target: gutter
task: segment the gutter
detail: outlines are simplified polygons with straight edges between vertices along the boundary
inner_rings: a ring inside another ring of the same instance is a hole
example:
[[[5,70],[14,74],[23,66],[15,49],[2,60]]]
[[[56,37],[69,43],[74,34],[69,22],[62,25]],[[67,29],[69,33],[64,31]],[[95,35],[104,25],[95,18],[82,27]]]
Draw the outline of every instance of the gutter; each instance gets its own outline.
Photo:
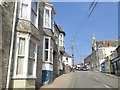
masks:
[[[8,90],[10,81],[10,72],[12,59],[13,51],[14,38],[15,30],[16,19],[17,11],[17,1],[19,0],[16,0],[15,3],[14,13],[13,22],[12,32],[11,41],[10,52],[9,61],[8,65],[9,63],[8,68],[7,77],[6,90]]]

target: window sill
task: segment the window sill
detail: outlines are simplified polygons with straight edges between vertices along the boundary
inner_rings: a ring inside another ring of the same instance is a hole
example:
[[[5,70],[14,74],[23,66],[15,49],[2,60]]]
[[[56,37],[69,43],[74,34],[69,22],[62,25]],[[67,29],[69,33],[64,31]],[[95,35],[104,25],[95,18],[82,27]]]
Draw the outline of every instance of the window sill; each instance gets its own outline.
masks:
[[[43,27],[44,29],[48,29],[52,31],[54,31],[50,28],[52,27]]]
[[[43,63],[45,63],[53,65],[53,62],[47,61],[43,61]]]
[[[17,80],[22,79],[24,80],[25,78],[25,80],[28,79],[36,79],[36,77],[32,76],[26,76],[28,77],[21,76],[18,76],[11,78],[15,80],[16,78],[16,80],[19,79]]]
[[[18,17],[18,19],[29,21],[30,21],[28,18]]]

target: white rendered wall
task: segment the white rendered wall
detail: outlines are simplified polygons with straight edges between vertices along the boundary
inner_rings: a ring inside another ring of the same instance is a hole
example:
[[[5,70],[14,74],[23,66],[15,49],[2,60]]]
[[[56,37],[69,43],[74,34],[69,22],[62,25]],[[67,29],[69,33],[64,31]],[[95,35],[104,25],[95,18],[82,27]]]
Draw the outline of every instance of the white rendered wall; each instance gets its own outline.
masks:
[[[42,66],[42,70],[46,70],[53,71],[53,65],[52,65],[48,63],[43,63]]]
[[[103,53],[105,56],[106,57],[112,54],[111,50],[112,51],[113,51],[117,48],[115,47],[103,47],[98,49],[102,49],[103,51]],[[106,60],[104,59],[100,59],[99,62],[99,64],[101,64]]]
[[[67,57],[63,56],[63,62],[65,65],[69,65],[71,68],[73,64],[72,65],[73,61],[72,63],[72,58],[68,57],[68,61],[68,63],[66,59]]]

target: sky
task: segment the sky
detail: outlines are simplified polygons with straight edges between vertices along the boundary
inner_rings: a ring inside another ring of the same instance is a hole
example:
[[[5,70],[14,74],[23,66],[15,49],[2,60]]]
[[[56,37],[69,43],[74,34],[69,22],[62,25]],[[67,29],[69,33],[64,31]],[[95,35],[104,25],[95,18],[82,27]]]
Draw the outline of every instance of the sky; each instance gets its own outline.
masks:
[[[117,40],[118,38],[118,9],[117,2],[100,2],[97,4],[90,17],[88,17],[89,13],[89,8],[91,4],[91,2],[52,2],[54,8],[56,12],[55,19],[56,23],[61,26],[63,30],[64,30],[66,34],[65,39],[65,48],[66,52],[68,52],[71,56],[72,54],[72,49],[71,51],[72,43],[72,37],[74,37],[74,59],[75,64],[82,62],[83,62],[84,58],[85,57],[91,53],[92,49],[92,38],[93,32],[97,40]]]

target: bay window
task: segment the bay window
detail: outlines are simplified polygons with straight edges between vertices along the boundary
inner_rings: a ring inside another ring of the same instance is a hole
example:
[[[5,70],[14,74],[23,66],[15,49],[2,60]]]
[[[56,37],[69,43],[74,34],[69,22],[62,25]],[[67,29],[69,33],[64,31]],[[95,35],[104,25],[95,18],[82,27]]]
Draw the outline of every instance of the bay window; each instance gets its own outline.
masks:
[[[27,19],[28,17],[27,18],[28,6],[28,2],[25,0],[21,0],[20,5],[20,15],[18,15],[22,18]]]
[[[44,49],[43,53],[44,61],[49,61],[50,57],[50,38],[48,37],[44,37],[44,47],[43,51]]]
[[[35,61],[37,53],[36,48],[36,43],[34,43],[31,39],[30,41],[29,48],[29,52],[28,65],[28,75],[33,75],[34,73],[35,67],[34,69],[35,65],[36,61],[35,63],[36,59]]]
[[[36,70],[37,54],[37,43],[33,42],[29,34],[27,34],[17,33],[16,46],[15,50],[16,52],[15,51],[14,66],[14,74],[13,74],[14,76],[12,77],[17,78],[26,78],[30,76],[34,77],[35,79],[36,75]]]
[[[53,8],[49,7],[46,6],[44,10],[44,16],[43,25],[46,29],[47,28],[54,30],[54,15],[52,11],[52,9]]]
[[[46,37],[45,35],[44,39],[43,48],[43,61],[48,62],[54,63],[53,62],[53,45],[52,41],[50,37]]]
[[[54,43],[52,39],[50,41],[50,62],[53,63],[53,49]]]
[[[51,13],[51,29],[54,30],[54,15],[55,14]]]
[[[36,27],[38,27],[38,10],[39,12],[38,8],[39,10],[38,6],[39,6],[38,2],[35,2],[32,0],[31,1],[30,3],[28,0],[20,0],[20,2],[19,9],[20,7],[19,12],[19,18],[31,21],[32,24]]]
[[[53,64],[53,49],[51,49],[50,54],[50,60]]]
[[[50,10],[49,9],[45,9],[45,27],[50,28]]]
[[[59,36],[59,45],[62,46],[63,46],[64,42],[63,38],[64,40],[63,34],[60,33]]]
[[[34,24],[37,28],[38,26],[38,2],[32,2],[31,5],[31,20],[32,24]]]
[[[25,48],[25,38],[19,38],[19,44],[18,49],[19,47],[18,52],[17,58],[18,62],[17,69],[17,73],[18,75],[23,74],[23,69],[25,56],[25,50],[24,52]]]

